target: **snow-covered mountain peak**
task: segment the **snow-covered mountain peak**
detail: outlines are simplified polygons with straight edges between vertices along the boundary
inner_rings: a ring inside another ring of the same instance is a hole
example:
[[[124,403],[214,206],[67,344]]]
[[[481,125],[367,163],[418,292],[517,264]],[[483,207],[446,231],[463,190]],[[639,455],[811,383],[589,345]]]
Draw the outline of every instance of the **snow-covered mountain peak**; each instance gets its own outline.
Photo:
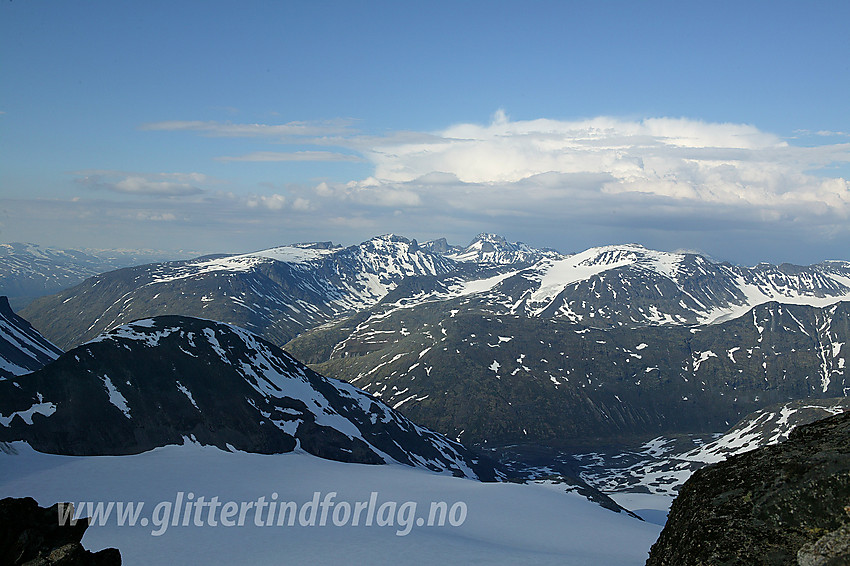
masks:
[[[538,263],[531,272],[530,279],[538,279],[539,287],[531,294],[529,302],[534,310],[537,305],[546,305],[568,286],[591,278],[602,273],[619,268],[633,267],[646,271],[654,272],[671,279],[675,279],[684,255],[651,250],[636,244],[597,247],[560,259],[545,259]],[[540,306],[535,309],[540,311]]]
[[[562,257],[556,251],[549,249],[538,249],[521,242],[510,242],[501,235],[489,233],[481,233],[472,240],[469,245],[461,249],[451,249],[447,255],[451,259],[462,262],[469,262],[487,264],[503,264],[530,263],[546,257],[553,258]]]
[[[373,238],[358,245],[347,248],[340,253],[340,260],[349,259],[359,268],[365,282],[378,285],[384,289],[373,289],[382,297],[399,283],[401,278],[426,275],[430,276],[447,274],[454,269],[454,262],[446,257],[423,250],[416,241],[390,234]]]
[[[680,267],[686,256],[679,253],[651,250],[639,244],[632,243],[621,245],[613,245],[589,249],[571,258],[581,258],[578,264],[587,266],[596,265],[609,265],[615,267],[626,265],[633,265],[638,268],[653,271],[668,278],[675,279]],[[694,256],[699,261],[705,261],[699,256]]]
[[[772,301],[821,307],[850,298],[850,263],[832,262],[809,266],[761,264],[753,268],[738,267],[725,263],[715,263],[698,254],[657,251],[635,244],[624,244],[592,248],[559,260],[544,259],[523,272],[523,278],[531,283],[522,303],[517,303],[519,296],[515,294],[513,302],[524,305],[525,313],[534,316],[562,316],[578,322],[592,317],[594,324],[606,325],[709,324],[740,316],[755,306]]]
[[[298,243],[285,245],[258,251],[233,257],[255,257],[296,264],[317,260],[340,251],[342,247],[336,246],[331,242],[312,242],[308,243]]]

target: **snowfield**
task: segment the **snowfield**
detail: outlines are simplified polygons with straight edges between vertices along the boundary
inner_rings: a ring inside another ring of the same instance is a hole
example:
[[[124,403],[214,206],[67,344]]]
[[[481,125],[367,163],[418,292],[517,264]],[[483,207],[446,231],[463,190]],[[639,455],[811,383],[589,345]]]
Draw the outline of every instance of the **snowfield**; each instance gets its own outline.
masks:
[[[375,491],[378,503],[398,502],[398,517],[411,523],[406,529],[397,521],[383,526],[334,526],[330,507],[326,526],[255,525],[250,511],[244,526],[194,526],[175,519],[153,537],[154,525],[118,526],[114,514],[105,526],[90,526],[82,542],[90,550],[119,547],[124,565],[171,564],[288,564],[292,563],[429,564],[642,565],[662,527],[610,511],[553,485],[525,485],[481,482],[441,475],[401,465],[372,466],[323,460],[302,452],[274,455],[231,453],[190,443],[180,446],[170,446],[133,456],[76,457],[41,454],[19,441],[0,450],[0,497],[34,497],[43,507],[58,502],[145,502],[138,522],[155,515],[154,508],[162,502],[176,502],[178,492],[184,492],[184,500],[218,497],[221,502],[255,502],[260,498],[304,505],[319,491],[322,498],[333,491],[336,506],[368,501]],[[427,518],[432,502],[446,502],[449,508],[461,502],[467,513],[460,526],[418,526],[412,517]],[[401,515],[404,502],[416,502],[415,514]]]

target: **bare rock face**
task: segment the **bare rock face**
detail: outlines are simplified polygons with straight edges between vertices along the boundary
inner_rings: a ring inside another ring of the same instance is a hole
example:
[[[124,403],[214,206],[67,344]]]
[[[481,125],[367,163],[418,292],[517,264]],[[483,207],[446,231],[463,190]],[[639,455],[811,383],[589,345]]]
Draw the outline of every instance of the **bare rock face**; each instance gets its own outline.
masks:
[[[119,550],[112,548],[93,553],[83,548],[80,542],[88,526],[88,520],[79,520],[73,525],[59,525],[59,503],[49,508],[41,508],[33,498],[5,498],[0,501],[0,564],[35,566],[120,566],[121,560]]]
[[[673,504],[665,529],[651,550],[647,566],[700,565],[780,565],[833,566],[850,564],[850,515],[847,511],[850,503],[850,411],[795,429],[785,442],[751,451],[699,470],[686,482]]]

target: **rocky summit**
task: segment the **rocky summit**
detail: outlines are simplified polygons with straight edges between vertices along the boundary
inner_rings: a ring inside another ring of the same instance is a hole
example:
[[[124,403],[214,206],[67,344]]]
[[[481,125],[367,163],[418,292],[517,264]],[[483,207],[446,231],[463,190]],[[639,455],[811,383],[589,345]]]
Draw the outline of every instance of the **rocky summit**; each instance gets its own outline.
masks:
[[[685,484],[673,504],[665,529],[651,550],[647,566],[712,565],[742,566],[747,565],[850,565],[850,418],[850,411],[795,429],[787,441],[735,456],[697,471]]]

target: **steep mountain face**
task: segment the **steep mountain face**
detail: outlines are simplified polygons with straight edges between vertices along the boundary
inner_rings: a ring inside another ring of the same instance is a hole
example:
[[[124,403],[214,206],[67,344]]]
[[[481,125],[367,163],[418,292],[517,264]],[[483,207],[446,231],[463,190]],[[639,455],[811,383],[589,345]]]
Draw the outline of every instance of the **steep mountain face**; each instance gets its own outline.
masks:
[[[60,356],[63,352],[48,341],[28,322],[13,312],[6,296],[0,296],[0,381],[8,378],[25,374],[37,370]]]
[[[850,495],[850,413],[844,413],[795,429],[785,442],[751,451],[699,470],[686,482],[672,506],[668,521],[657,542],[652,547],[647,565],[714,564],[742,565],[763,564],[847,564],[850,559],[850,515],[846,504]]]
[[[327,325],[288,343],[287,349],[322,373],[349,381],[426,425],[469,443],[536,443],[556,446],[589,443],[599,439],[618,442],[642,436],[679,432],[712,432],[724,430],[748,413],[771,404],[796,399],[845,396],[850,387],[846,374],[850,325],[850,302],[823,308],[767,303],[736,319],[703,327],[660,326],[643,328],[640,332],[626,328],[592,328],[564,320],[500,314],[472,295],[446,301],[415,304],[385,304],[334,325]]]
[[[67,353],[45,368],[20,378],[0,382],[0,441],[24,440],[42,452],[79,455],[131,454],[170,444],[181,444],[186,436],[203,444],[258,453],[281,453],[300,448],[317,456],[340,461],[378,464],[392,461],[465,476],[493,479],[497,472],[457,443],[414,424],[378,400],[345,383],[319,376],[273,345],[239,328],[209,321],[175,316],[164,316],[120,326]]]
[[[7,295],[14,308],[22,308],[34,298],[58,292],[81,283],[89,277],[123,267],[156,261],[162,261],[164,253],[159,252],[122,251],[71,250],[43,247],[33,244],[15,242],[0,245],[0,295]]]
[[[620,451],[598,451],[571,455],[578,461],[580,469],[579,476],[589,484],[607,493],[621,492],[648,493],[674,497],[688,477],[700,468],[761,447],[776,444],[787,439],[795,428],[850,410],[850,397],[827,399],[807,399],[772,405],[748,415],[724,434],[702,442],[700,437],[691,435],[654,438],[634,450]]]
[[[441,276],[453,270],[454,261],[421,250],[415,242],[396,236],[382,236],[348,248],[334,247],[329,243],[286,246],[238,256],[216,256],[187,261],[148,265],[124,269],[97,276],[76,287],[34,302],[23,312],[33,323],[44,328],[51,340],[63,347],[70,348],[120,324],[143,317],[170,314],[195,316],[224,321],[244,327],[277,343],[283,343],[305,330],[333,319],[374,305],[407,279],[425,276]]]

